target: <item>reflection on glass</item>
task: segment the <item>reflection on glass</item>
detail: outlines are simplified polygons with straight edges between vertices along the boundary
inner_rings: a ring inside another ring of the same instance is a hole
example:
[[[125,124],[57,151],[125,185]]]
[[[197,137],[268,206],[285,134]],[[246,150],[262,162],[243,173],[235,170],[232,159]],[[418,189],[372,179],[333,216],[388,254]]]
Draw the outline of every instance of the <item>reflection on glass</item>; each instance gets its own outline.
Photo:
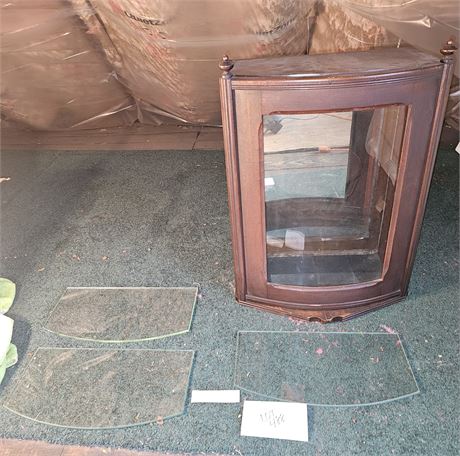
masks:
[[[264,116],[264,158],[267,261],[268,281],[273,283],[304,286],[342,285],[370,281],[381,278],[398,170],[406,112],[406,106],[389,106],[381,108],[355,111],[308,114],[277,114]]]
[[[398,335],[383,333],[330,333],[242,331],[238,333],[237,357],[235,367],[235,385],[239,388],[271,399],[292,401],[325,406],[341,406],[364,405],[385,402],[412,395],[420,392]]]
[[[189,384],[194,352],[187,350],[153,350],[149,349],[129,350],[82,349],[66,348],[39,348],[16,379],[5,400],[4,406],[14,412],[37,422],[64,427],[92,429],[128,427],[155,422],[159,417],[167,418],[183,414]]]
[[[116,343],[155,339],[181,334],[189,331],[198,289],[194,287],[177,288],[171,287],[121,287],[119,288],[68,288],[51,313],[46,326],[48,330],[62,335],[76,338]]]

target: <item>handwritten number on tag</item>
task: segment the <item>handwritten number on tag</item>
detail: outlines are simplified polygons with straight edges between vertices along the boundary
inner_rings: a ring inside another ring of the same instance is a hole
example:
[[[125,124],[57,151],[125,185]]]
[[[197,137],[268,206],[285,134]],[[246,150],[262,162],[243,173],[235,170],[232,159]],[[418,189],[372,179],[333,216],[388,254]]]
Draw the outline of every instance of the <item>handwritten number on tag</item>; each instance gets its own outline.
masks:
[[[284,414],[276,414],[272,409],[258,415],[260,416],[260,418],[261,422],[270,426],[276,428],[285,422],[285,418]]]

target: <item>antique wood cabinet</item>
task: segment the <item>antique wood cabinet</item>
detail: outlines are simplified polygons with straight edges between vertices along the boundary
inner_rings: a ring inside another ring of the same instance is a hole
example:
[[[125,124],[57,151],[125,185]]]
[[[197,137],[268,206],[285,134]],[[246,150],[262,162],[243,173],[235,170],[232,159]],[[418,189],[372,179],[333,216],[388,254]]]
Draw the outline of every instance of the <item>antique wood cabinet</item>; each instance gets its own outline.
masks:
[[[225,56],[220,66],[223,71],[220,84],[229,202],[232,230],[236,297],[239,302],[269,311],[311,320],[340,321],[398,301],[406,295],[422,221],[451,79],[455,46],[449,41],[442,51],[441,60],[411,48],[386,49],[355,53],[258,59],[232,62]]]

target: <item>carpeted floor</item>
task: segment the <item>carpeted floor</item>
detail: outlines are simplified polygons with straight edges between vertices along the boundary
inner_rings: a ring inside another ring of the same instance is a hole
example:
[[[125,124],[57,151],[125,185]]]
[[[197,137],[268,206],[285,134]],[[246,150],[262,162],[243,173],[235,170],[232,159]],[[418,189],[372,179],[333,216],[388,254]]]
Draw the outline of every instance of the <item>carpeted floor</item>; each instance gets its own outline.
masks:
[[[458,155],[452,151],[440,151],[409,296],[404,302],[348,322],[328,325],[300,323],[237,305],[232,296],[232,267],[223,158],[223,152],[179,151],[150,152],[20,152],[2,153],[1,174],[12,179],[1,183],[1,276],[11,277],[18,285],[17,298],[9,314],[16,321],[14,339],[19,348],[20,364],[8,370],[3,387],[6,391],[34,349],[40,346],[78,347],[98,347],[97,343],[66,339],[45,331],[42,326],[48,314],[65,288],[71,286],[188,286],[199,283],[202,289],[190,333],[169,339],[124,345],[131,348],[176,348],[197,350],[191,384],[194,389],[232,389],[236,331],[242,330],[353,331],[380,331],[384,324],[400,333],[422,393],[407,399],[371,407],[310,409],[310,442],[306,444],[239,436],[240,405],[189,404],[184,416],[157,424],[112,431],[62,429],[44,425],[19,417],[0,407],[0,437],[46,440],[50,442],[183,452],[197,452],[245,455],[455,455],[460,451],[458,429],[459,404],[458,357],[459,325],[458,314]]]

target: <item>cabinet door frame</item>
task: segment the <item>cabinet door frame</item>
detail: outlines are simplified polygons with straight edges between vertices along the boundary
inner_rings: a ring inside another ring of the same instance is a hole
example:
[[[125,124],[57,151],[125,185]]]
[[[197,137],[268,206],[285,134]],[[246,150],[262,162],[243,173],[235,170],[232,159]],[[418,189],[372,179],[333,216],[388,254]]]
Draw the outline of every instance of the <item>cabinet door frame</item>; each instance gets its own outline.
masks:
[[[227,81],[231,88],[231,106],[234,130],[229,132],[234,141],[231,158],[227,155],[227,171],[230,162],[236,185],[229,197],[240,212],[237,228],[233,234],[233,242],[239,244],[236,261],[243,280],[237,280],[237,298],[241,301],[262,303],[302,309],[337,309],[395,300],[406,293],[420,224],[428,189],[426,184],[427,174],[431,177],[435,154],[433,143],[433,135],[439,122],[439,106],[438,99],[443,73],[438,68],[407,72],[397,77],[391,74],[370,78],[363,77],[335,79],[332,84],[330,78],[310,80],[241,80]],[[379,108],[390,105],[407,105],[406,122],[385,257],[382,278],[374,281],[349,285],[306,287],[274,284],[267,281],[264,185],[263,116],[284,113],[317,113]]]

